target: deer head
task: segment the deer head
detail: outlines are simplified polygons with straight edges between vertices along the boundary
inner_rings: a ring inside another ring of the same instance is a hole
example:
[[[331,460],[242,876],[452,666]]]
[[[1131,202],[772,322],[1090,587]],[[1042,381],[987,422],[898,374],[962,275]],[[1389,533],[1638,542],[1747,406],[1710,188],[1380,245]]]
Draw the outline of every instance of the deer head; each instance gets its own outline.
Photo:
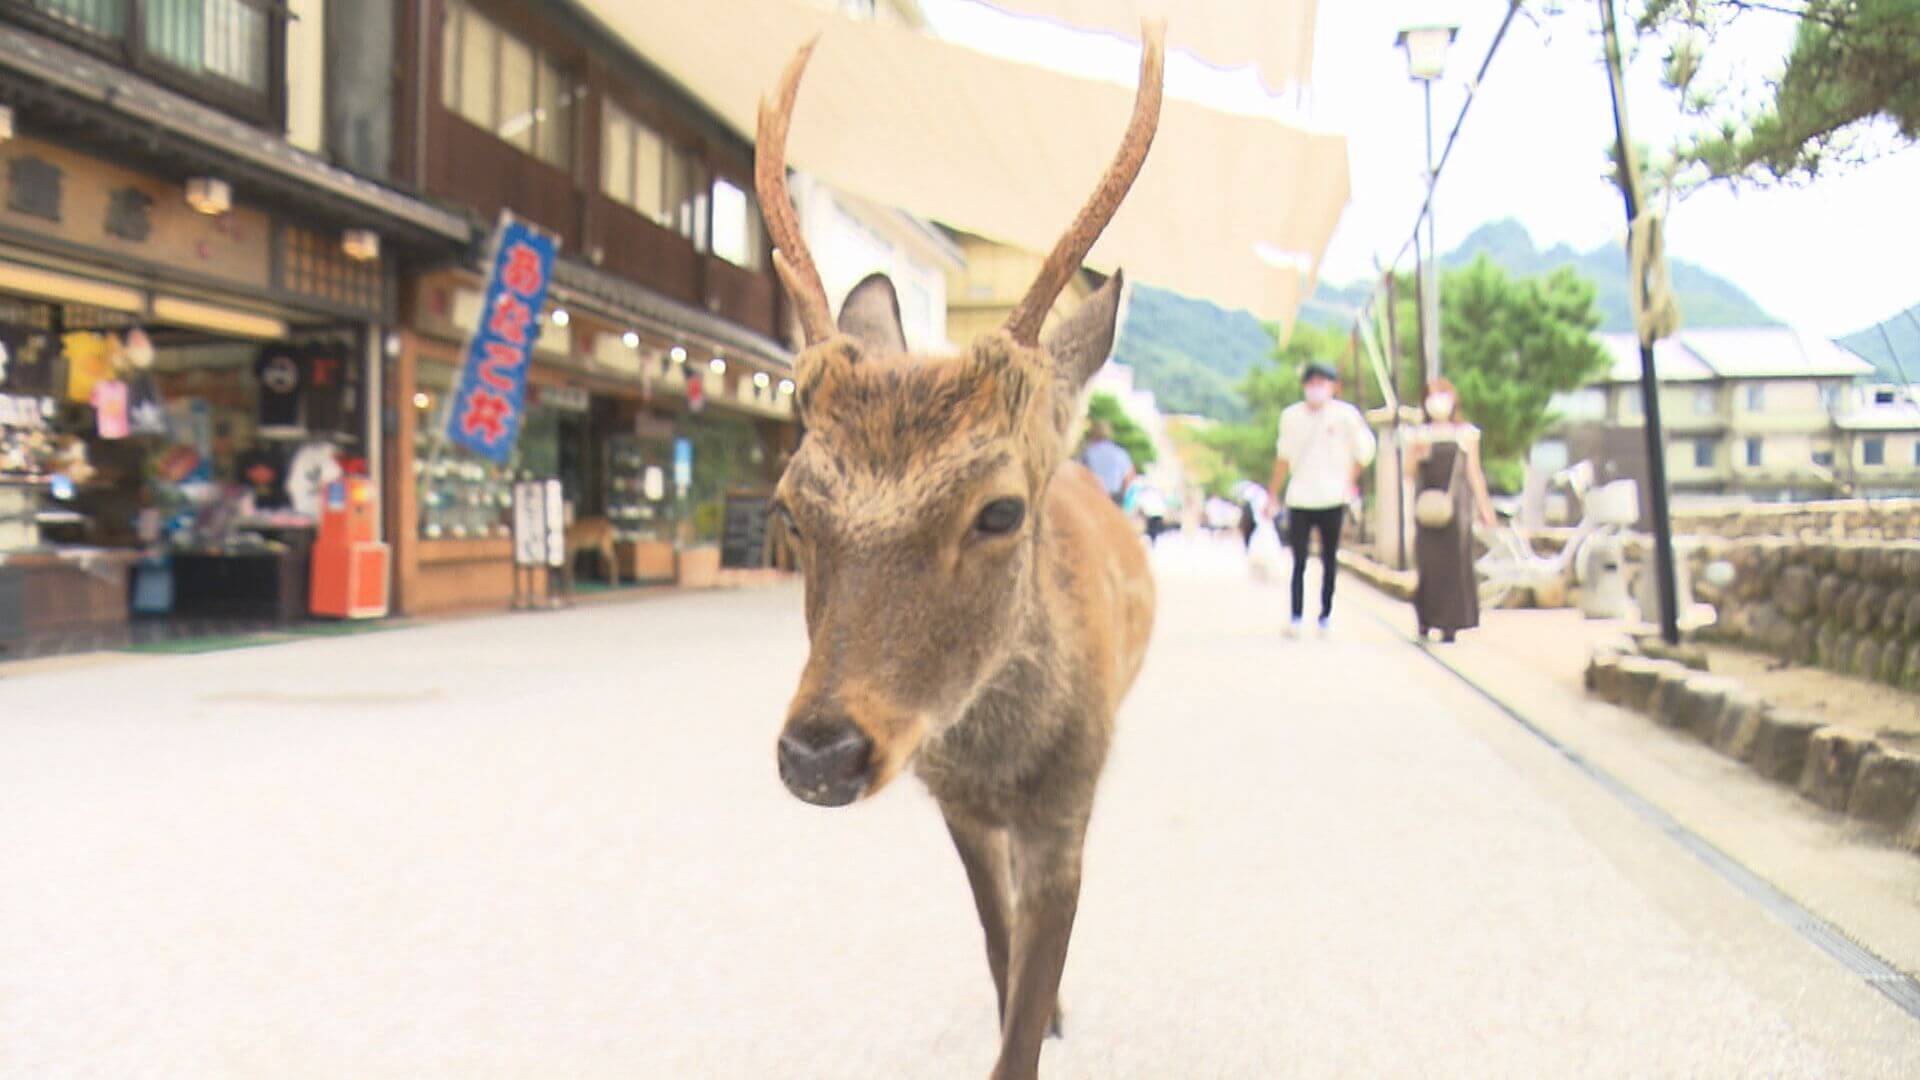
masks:
[[[777,486],[776,516],[801,553],[810,653],[777,746],[781,778],[796,797],[821,805],[843,805],[879,790],[905,767],[923,741],[956,722],[1015,655],[1046,647],[1040,613],[1046,587],[1036,554],[1049,538],[1045,494],[1067,446],[1083,386],[1110,353],[1123,283],[1118,273],[1041,343],[1043,319],[1125,196],[1144,161],[1158,122],[1163,62],[1162,28],[1148,26],[1133,117],[1113,163],[1001,330],[978,338],[962,357],[909,356],[894,287],[884,275],[872,275],[850,291],[836,324],[799,227],[786,184],[785,141],[799,82],[813,45],[803,47],[786,69],[776,99],[761,102],[755,179],[779,274],[796,308],[807,344],[795,362],[796,406],[808,432]]]

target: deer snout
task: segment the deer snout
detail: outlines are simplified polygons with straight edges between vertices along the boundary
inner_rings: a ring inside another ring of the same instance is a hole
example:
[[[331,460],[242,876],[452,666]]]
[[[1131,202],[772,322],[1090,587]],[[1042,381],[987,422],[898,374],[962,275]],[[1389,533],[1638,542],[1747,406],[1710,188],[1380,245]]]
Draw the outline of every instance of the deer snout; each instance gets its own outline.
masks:
[[[780,779],[795,796],[808,803],[823,806],[844,806],[860,798],[874,776],[873,741],[861,728],[845,717],[810,717],[789,723],[778,741],[778,763]]]

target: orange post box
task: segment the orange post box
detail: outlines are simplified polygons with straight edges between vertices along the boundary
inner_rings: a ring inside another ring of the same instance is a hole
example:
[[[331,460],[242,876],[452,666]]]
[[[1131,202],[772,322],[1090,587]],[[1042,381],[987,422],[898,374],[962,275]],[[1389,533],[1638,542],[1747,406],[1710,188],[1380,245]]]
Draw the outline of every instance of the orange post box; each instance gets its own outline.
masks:
[[[328,484],[312,558],[310,581],[310,611],[317,616],[354,619],[385,617],[389,609],[389,547],[377,539],[377,515],[370,481],[364,477],[347,477]]]

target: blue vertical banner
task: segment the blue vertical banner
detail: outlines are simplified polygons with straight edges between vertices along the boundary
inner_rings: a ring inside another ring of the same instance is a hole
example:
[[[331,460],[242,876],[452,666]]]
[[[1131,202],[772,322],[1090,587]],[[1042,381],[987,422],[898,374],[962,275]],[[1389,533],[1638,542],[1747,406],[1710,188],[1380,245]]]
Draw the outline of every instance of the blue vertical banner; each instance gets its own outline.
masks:
[[[491,264],[478,324],[468,344],[462,371],[447,418],[447,439],[504,465],[511,456],[525,413],[527,376],[557,250],[558,239],[508,215],[503,215],[495,234]]]

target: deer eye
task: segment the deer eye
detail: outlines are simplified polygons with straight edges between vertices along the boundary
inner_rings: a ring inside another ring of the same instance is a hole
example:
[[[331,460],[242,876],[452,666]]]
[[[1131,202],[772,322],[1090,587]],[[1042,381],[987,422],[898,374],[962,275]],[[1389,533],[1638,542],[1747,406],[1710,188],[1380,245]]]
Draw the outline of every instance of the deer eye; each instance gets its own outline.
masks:
[[[776,501],[772,508],[773,514],[780,527],[785,530],[787,534],[797,539],[801,534],[795,518],[790,509],[785,503]]]
[[[1024,518],[1025,505],[1022,500],[1015,498],[1001,498],[988,503],[981,511],[975,522],[975,528],[979,533],[987,535],[1004,535],[1012,532],[1019,527]]]

